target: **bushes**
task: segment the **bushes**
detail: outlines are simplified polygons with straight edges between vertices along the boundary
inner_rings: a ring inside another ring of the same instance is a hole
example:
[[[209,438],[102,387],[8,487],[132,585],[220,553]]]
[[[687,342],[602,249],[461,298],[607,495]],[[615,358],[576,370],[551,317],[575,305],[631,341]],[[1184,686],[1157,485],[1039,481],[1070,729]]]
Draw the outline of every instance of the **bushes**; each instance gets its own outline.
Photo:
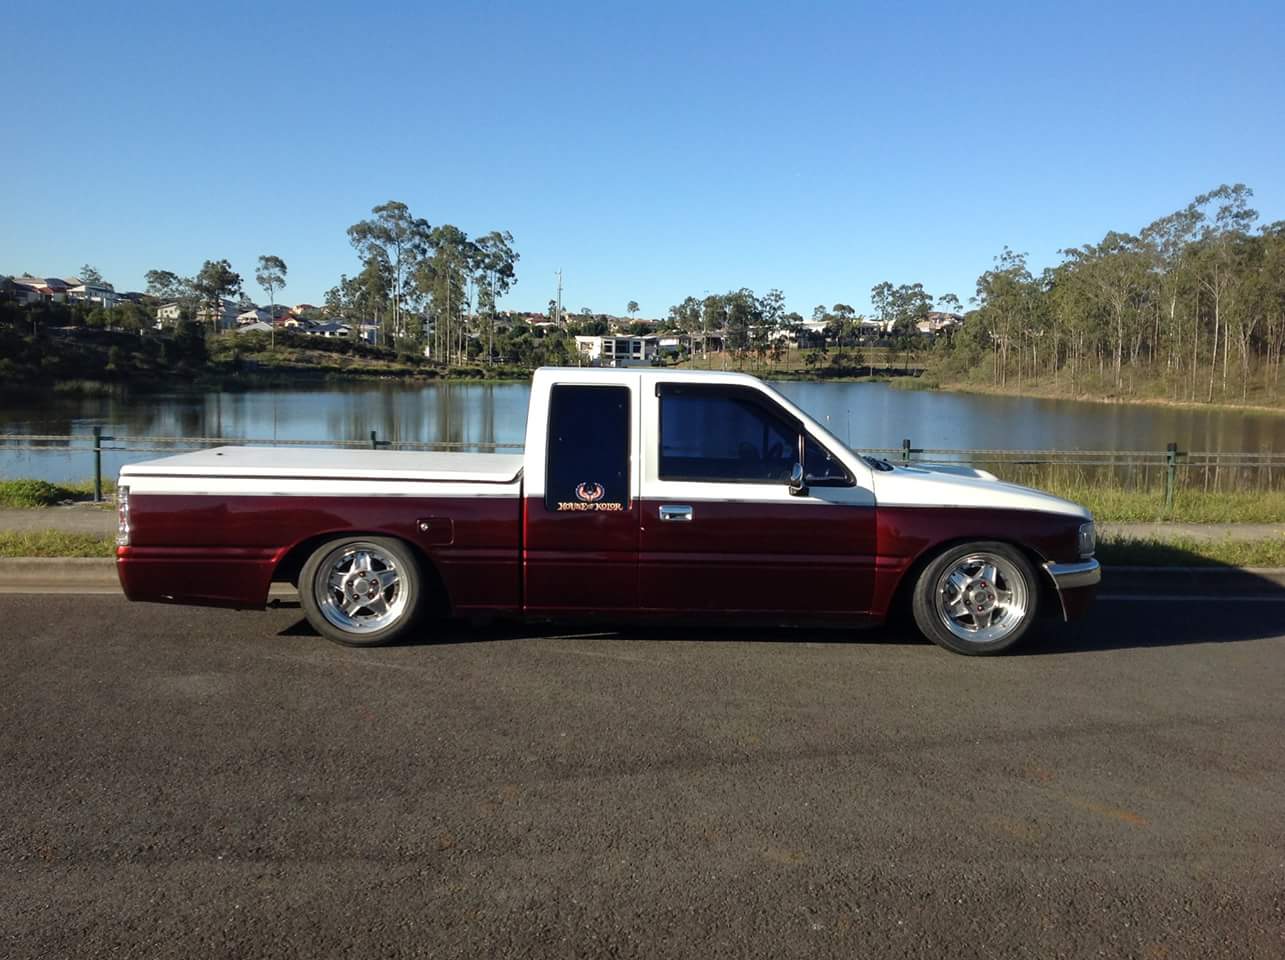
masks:
[[[26,479],[0,481],[0,506],[8,507],[27,508],[41,507],[53,505],[72,496],[72,492],[42,480]]]

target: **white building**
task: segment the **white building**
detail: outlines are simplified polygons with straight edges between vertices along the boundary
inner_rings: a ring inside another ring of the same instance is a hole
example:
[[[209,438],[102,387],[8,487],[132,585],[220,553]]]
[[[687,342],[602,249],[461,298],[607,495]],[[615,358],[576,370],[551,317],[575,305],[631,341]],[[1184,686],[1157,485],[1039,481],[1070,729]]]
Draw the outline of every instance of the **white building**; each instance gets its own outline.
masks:
[[[97,303],[105,307],[113,307],[120,303],[122,298],[115,292],[111,284],[104,282],[97,283],[84,283],[69,287],[66,292],[67,298],[72,301],[88,302]]]
[[[336,322],[329,322],[314,325],[308,328],[301,328],[305,333],[330,338],[353,338],[353,328],[348,324]]]
[[[236,322],[238,326],[247,325],[257,323],[269,323],[271,319],[270,313],[266,310],[255,307],[239,313],[236,317]]]
[[[578,354],[581,360],[595,366],[616,367],[651,365],[659,354],[660,339],[657,335],[634,336],[579,336],[575,337]]]

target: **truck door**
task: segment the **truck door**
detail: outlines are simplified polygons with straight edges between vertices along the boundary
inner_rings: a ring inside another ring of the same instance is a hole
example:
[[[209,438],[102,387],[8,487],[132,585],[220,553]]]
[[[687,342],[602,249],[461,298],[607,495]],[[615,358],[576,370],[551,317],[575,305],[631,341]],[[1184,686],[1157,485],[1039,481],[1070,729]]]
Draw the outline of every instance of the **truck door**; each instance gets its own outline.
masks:
[[[807,620],[857,622],[870,611],[874,582],[876,545],[874,491],[861,487],[840,460],[769,395],[746,385],[661,382],[642,399],[645,446],[640,502],[639,590],[642,609],[660,613],[703,612],[771,618],[791,623]],[[803,464],[807,492],[792,494],[788,482],[795,463]]]
[[[528,424],[527,458],[537,471],[543,461],[543,476],[527,476],[524,504],[524,608],[534,614],[631,612],[637,609],[638,505],[636,494],[637,436],[637,375],[625,375],[619,380],[596,377],[594,383],[555,382],[548,388],[547,421]],[[542,386],[539,374],[533,385],[533,397],[538,397]],[[532,403],[532,417],[540,415],[539,404]]]

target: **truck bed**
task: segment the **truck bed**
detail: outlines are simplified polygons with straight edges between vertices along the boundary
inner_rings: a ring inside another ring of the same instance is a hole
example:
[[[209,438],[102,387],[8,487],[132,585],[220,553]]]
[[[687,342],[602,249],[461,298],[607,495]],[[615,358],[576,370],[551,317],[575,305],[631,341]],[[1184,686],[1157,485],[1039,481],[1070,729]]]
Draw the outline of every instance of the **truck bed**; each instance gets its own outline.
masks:
[[[510,484],[520,476],[524,460],[521,454],[454,453],[296,447],[257,447],[223,446],[124,466],[121,471],[122,482],[128,483],[131,478],[163,477],[253,479],[276,478],[302,480],[331,479],[374,481],[427,481]]]

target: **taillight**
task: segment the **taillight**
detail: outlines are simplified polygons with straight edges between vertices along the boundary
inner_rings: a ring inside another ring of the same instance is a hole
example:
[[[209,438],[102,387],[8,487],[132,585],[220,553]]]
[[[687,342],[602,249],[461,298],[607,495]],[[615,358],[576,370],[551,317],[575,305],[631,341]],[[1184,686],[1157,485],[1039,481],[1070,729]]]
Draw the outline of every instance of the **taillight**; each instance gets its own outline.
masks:
[[[130,518],[129,495],[128,486],[118,486],[116,490],[116,499],[118,526],[116,538],[117,546],[130,546]]]

